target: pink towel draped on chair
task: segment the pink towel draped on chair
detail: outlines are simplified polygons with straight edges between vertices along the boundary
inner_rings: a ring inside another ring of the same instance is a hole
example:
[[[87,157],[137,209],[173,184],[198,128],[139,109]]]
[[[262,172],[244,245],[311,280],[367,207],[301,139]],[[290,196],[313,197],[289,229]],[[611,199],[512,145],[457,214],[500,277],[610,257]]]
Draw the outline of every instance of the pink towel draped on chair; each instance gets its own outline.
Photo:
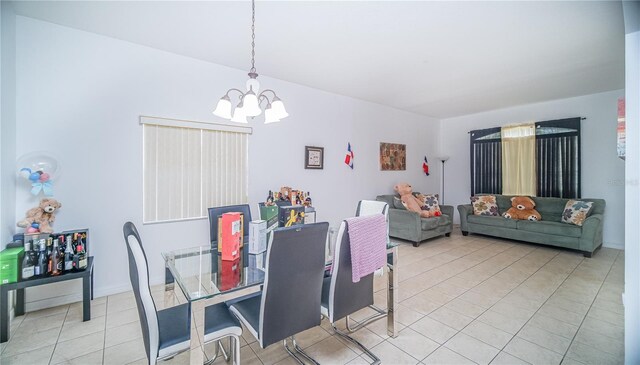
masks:
[[[374,215],[355,217],[346,219],[350,243],[351,258],[352,266],[352,280],[354,283],[359,282],[361,278],[366,276],[372,273],[386,264],[387,225],[384,214],[376,214]]]

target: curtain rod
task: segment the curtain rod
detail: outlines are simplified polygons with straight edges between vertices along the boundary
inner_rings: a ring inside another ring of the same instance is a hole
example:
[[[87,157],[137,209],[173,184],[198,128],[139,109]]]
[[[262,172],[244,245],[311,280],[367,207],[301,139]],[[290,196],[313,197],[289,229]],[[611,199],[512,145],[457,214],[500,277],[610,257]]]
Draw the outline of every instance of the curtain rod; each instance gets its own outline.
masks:
[[[580,117],[581,122],[582,120],[586,120],[588,118],[586,117]],[[500,127],[492,127],[488,128],[484,128],[486,129],[497,128],[502,128]],[[469,134],[473,131],[469,131],[467,133]],[[565,119],[571,119],[569,118],[562,118]]]

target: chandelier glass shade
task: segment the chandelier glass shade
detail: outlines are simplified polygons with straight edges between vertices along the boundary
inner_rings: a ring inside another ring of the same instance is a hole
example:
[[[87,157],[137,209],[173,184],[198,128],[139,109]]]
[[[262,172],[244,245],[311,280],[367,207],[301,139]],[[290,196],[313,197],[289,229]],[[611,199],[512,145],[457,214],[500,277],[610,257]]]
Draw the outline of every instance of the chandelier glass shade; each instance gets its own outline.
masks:
[[[255,68],[255,0],[252,0],[252,40],[251,47],[252,49],[251,68],[248,74],[249,78],[246,83],[246,91],[234,88],[229,89],[223,97],[218,102],[213,114],[219,117],[238,123],[248,123],[247,116],[252,118],[261,115],[264,108],[265,114],[265,124],[278,122],[289,115],[286,111],[283,103],[273,90],[267,89],[260,92],[260,85],[257,79],[258,75]],[[238,94],[238,103],[234,108],[230,94]]]

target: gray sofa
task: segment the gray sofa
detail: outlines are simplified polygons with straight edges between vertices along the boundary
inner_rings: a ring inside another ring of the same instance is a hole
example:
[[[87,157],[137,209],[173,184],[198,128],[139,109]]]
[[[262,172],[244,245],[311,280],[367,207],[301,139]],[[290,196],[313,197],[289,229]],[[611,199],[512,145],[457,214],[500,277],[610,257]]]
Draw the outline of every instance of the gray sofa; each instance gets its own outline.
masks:
[[[419,214],[407,210],[401,203],[398,195],[379,195],[375,200],[384,202],[389,205],[389,236],[411,241],[415,247],[419,246],[421,242],[427,239],[443,235],[449,237],[453,228],[453,222],[454,206],[440,205],[442,216],[429,218],[421,218]]]
[[[605,205],[604,199],[578,199],[589,202],[593,202],[593,206],[587,218],[581,226],[561,222],[562,215],[566,204],[569,199],[537,197],[532,197],[536,204],[536,210],[542,215],[542,221],[511,220],[501,217],[474,215],[472,205],[459,205],[458,209],[460,216],[460,227],[464,236],[470,233],[475,233],[548,245],[582,251],[585,257],[590,257],[602,245],[603,237],[603,225]],[[511,207],[510,196],[495,195],[500,215]]]

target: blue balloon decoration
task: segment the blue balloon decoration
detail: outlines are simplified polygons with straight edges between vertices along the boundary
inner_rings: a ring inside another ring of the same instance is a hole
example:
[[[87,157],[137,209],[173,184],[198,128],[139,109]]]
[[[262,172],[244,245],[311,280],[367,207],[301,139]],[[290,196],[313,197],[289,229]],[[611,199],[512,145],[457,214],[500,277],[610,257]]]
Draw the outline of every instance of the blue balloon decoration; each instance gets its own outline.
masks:
[[[33,182],[37,182],[40,178],[40,174],[38,172],[34,172],[29,175],[29,180],[31,180]]]
[[[32,228],[39,229],[39,223],[35,222],[34,221],[31,225]]]

